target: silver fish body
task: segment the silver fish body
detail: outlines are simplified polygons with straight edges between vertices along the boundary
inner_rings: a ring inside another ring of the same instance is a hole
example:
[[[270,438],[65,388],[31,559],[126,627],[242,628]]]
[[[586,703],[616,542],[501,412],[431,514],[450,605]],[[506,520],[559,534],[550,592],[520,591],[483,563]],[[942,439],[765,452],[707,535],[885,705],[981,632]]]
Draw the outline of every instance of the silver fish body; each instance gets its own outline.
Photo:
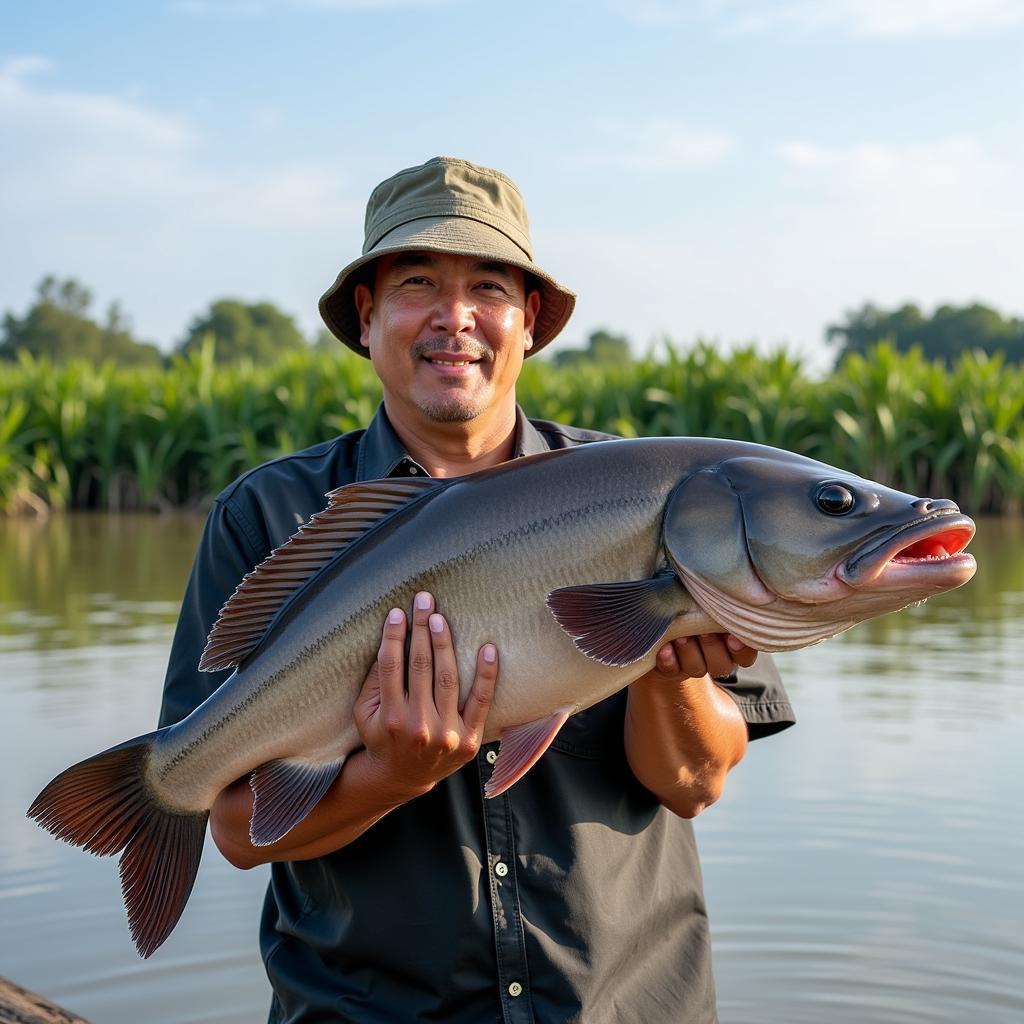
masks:
[[[606,442],[530,457],[457,480],[429,482],[382,514],[358,512],[351,540],[336,551],[311,528],[303,561],[285,549],[242,586],[225,610],[208,646],[237,671],[183,722],[96,756],[56,777],[29,811],[54,833],[102,854],[125,848],[121,869],[132,932],[143,956],[155,950],[178,920],[199,864],[162,868],[161,842],[193,850],[219,791],[251,771],[256,797],[252,841],[274,843],[309,812],[360,743],[351,710],[380,643],[382,624],[390,607],[409,608],[417,591],[430,591],[453,628],[463,699],[471,687],[478,648],[490,640],[500,651],[500,673],[485,740],[503,738],[492,796],[529,768],[519,742],[501,764],[510,735],[541,751],[566,716],[601,701],[650,669],[663,642],[679,636],[725,630],[766,651],[806,647],[872,616],[891,611],[967,581],[975,570],[972,557],[962,553],[975,528],[951,502],[915,498],[790,453],[729,440],[667,438]],[[314,565],[254,638],[245,634],[270,605],[279,578],[292,579],[296,565]],[[333,493],[331,509],[374,501],[373,484]],[[141,814],[166,823],[161,837],[135,843]],[[111,787],[121,795],[115,821],[92,809]]]

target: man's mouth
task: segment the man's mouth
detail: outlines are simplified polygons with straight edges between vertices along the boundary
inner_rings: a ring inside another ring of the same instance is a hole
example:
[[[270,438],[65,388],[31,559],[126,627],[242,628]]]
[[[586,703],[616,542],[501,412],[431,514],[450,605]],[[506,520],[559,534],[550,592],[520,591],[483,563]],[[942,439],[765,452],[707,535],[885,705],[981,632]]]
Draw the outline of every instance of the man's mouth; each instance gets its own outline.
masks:
[[[438,337],[420,342],[413,348],[413,356],[424,361],[440,371],[448,373],[466,372],[473,366],[493,360],[493,351],[485,344],[474,339],[463,338],[456,341],[450,338]]]
[[[443,366],[460,367],[479,362],[479,357],[464,356],[456,357],[443,357],[435,355],[426,355],[424,358],[429,362],[435,365]]]

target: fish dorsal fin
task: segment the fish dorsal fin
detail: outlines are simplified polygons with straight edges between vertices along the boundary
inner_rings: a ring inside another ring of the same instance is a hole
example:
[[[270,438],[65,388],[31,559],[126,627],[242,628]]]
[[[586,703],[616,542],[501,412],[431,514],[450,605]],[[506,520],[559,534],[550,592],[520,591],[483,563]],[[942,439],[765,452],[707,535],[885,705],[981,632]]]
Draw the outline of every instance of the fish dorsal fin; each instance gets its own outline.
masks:
[[[350,484],[328,492],[329,506],[315,515],[244,578],[223,607],[211,631],[199,665],[199,670],[212,672],[234,667],[256,647],[286,599],[353,541],[378,522],[424,492],[440,484],[438,480],[424,477],[387,479]]]

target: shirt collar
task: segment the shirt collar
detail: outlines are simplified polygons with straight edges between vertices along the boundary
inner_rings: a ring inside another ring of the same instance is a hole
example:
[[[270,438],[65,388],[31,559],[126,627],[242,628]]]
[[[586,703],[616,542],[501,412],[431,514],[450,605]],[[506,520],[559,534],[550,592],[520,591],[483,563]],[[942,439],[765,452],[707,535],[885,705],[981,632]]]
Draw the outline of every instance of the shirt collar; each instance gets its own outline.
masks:
[[[360,441],[355,480],[362,481],[398,476],[428,475],[422,466],[418,465],[407,452],[389,420],[382,402]],[[517,403],[514,454],[515,458],[547,451],[548,447],[543,437]]]

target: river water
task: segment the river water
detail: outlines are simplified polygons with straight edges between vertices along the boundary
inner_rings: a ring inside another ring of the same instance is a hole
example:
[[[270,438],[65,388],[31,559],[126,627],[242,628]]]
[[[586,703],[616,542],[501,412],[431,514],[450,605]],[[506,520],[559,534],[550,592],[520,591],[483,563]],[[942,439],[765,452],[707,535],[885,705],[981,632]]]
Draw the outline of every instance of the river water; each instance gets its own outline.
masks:
[[[924,605],[859,627],[823,645],[778,658],[800,720],[797,728],[755,744],[732,774],[724,798],[698,818],[723,1024],[913,1024],[1020,1024],[1024,1019],[1024,741],[1024,527],[1019,521],[987,520],[972,546],[981,567],[972,584]],[[139,960],[128,936],[113,859],[91,857],[51,838],[24,816],[40,786],[72,762],[154,726],[173,625],[200,524],[194,519],[85,515],[40,521],[0,521],[0,974],[102,1024],[209,1022],[247,1024],[265,1019],[269,991],[255,947],[265,872],[236,872],[208,845],[193,896],[176,931],[150,961]]]

